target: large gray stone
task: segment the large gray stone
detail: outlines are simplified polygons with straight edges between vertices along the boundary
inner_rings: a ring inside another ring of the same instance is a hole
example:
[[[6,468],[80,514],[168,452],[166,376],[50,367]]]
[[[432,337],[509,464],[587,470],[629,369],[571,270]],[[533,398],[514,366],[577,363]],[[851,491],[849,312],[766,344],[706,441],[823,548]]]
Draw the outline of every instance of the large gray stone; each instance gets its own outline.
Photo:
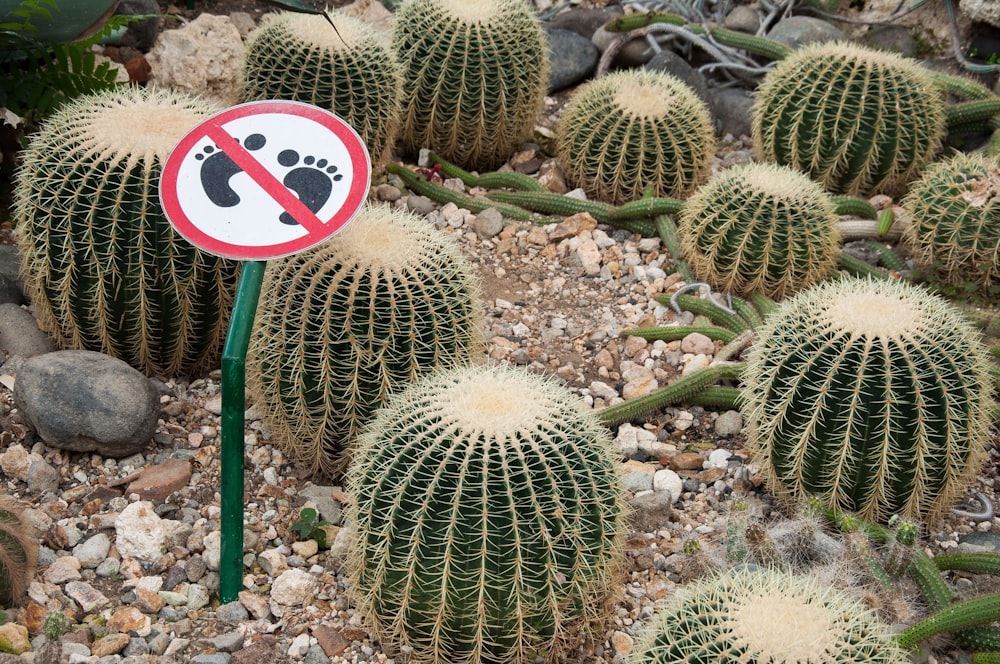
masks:
[[[117,458],[128,456],[142,450],[148,444],[156,430],[159,408],[158,392],[148,378],[122,361],[96,352],[69,350],[49,353],[27,360],[18,373],[13,393],[15,401],[25,419],[49,446],[65,450],[94,452]]]
[[[16,355],[26,357],[48,353],[55,350],[55,345],[48,335],[39,328],[34,318],[28,311],[13,303],[2,303],[0,307],[0,355],[4,352],[12,356]]]
[[[572,31],[561,29],[547,29],[550,51],[550,66],[549,93],[557,91],[570,86],[584,79],[594,71],[599,58],[598,48],[588,39]]]
[[[0,273],[0,304],[7,303],[11,303],[17,305],[23,304],[25,300],[23,293],[16,279],[12,278],[5,274]]]
[[[973,21],[985,23],[996,27],[1000,27],[1000,1],[996,0],[959,0],[959,8],[967,17]]]
[[[791,16],[780,21],[771,28],[767,35],[768,38],[779,42],[794,49],[812,43],[834,41],[845,39],[844,33],[833,25],[821,19],[807,16]]]
[[[749,91],[739,88],[710,88],[713,100],[712,107],[718,130],[720,135],[730,134],[735,137],[751,136],[751,119],[753,99]]]

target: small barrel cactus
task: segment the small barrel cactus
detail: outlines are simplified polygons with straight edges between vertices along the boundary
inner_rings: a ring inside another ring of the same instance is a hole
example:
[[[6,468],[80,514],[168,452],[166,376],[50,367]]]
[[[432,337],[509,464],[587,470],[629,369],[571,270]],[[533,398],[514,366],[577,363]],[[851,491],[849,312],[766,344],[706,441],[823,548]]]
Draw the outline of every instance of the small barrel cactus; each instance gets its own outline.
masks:
[[[285,12],[266,16],[259,27],[248,36],[246,57],[241,79],[240,101],[279,99],[305,102],[329,110],[344,119],[362,138],[376,164],[384,163],[397,136],[401,101],[400,90],[402,70],[389,41],[359,19],[335,11],[329,14],[337,30],[322,16]]]
[[[360,611],[383,643],[410,650],[415,662],[509,663],[558,660],[573,630],[599,619],[620,571],[624,508],[623,495],[606,428],[562,387],[539,375],[504,366],[457,366],[430,374],[390,398],[361,437],[347,477],[353,504],[348,514],[357,531],[349,564]]]
[[[177,141],[218,108],[196,98],[161,90],[122,88],[76,98],[47,119],[24,151],[14,193],[13,219],[22,259],[21,269],[41,325],[62,347],[92,350],[114,356],[149,374],[196,373],[212,367],[221,352],[238,277],[239,263],[212,256],[198,249],[175,232],[159,204],[158,187],[163,165]]]
[[[684,254],[697,277],[724,291],[743,296],[756,292],[779,298],[825,279],[835,270],[839,246],[838,217],[830,197],[814,182],[804,175],[788,167],[757,163],[728,169],[713,178],[690,197],[682,213],[678,230]]]
[[[24,602],[26,592],[34,574],[38,555],[38,544],[22,516],[22,508],[14,498],[6,495],[0,495],[0,601],[4,606],[19,605]]]
[[[948,509],[975,476],[985,453],[991,383],[986,352],[972,326],[949,304],[916,286],[900,282],[849,279],[822,283],[785,300],[758,331],[743,378],[742,398],[748,441],[772,491],[785,499],[811,495],[825,503],[884,524],[893,516],[929,521]]]
[[[358,431],[391,392],[436,366],[468,359],[481,350],[479,294],[469,266],[449,238],[409,212],[370,205],[332,239],[309,250],[267,264],[247,364],[248,381],[262,415],[277,441],[295,460],[332,474],[342,471],[348,460],[348,452]]]
[[[696,93],[680,80],[666,73],[639,69],[632,69],[603,76],[578,88],[564,109],[558,131],[558,153],[569,181],[597,199],[620,205],[640,198],[648,191],[659,197],[684,197],[708,178],[715,149],[714,127],[710,111]]]
[[[843,664],[862,662],[874,664],[905,664],[910,661],[908,653],[897,645],[889,625],[882,623],[872,611],[846,593],[809,576],[791,574],[774,570],[740,568],[695,582],[674,595],[643,630],[629,661],[633,664]]]
[[[982,155],[960,153],[947,160],[929,166],[919,181],[914,184],[902,202],[910,217],[909,222],[904,228],[904,239],[914,254],[919,265],[943,283],[951,285],[973,284],[986,294],[1000,282],[1000,164]]]
[[[854,195],[898,192],[933,158],[945,134],[945,99],[918,64],[896,54],[845,43],[826,43],[801,47],[769,72],[757,89],[752,114],[752,131],[757,158],[791,166],[809,175],[830,192]]]
[[[402,145],[409,153],[428,147],[444,159],[470,169],[491,170],[508,158],[530,136],[543,105],[549,79],[548,39],[527,0],[411,0],[397,11],[393,42],[404,68]]]

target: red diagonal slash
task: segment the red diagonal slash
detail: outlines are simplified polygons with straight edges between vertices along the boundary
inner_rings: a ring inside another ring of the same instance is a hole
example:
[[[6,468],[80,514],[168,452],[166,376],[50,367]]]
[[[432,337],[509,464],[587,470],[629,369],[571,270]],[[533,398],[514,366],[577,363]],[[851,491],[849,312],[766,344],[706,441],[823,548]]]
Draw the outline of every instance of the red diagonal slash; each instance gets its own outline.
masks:
[[[205,127],[206,133],[227,156],[256,182],[270,196],[311,234],[322,232],[325,224],[283,184],[258,161],[238,142],[219,125],[212,124]]]

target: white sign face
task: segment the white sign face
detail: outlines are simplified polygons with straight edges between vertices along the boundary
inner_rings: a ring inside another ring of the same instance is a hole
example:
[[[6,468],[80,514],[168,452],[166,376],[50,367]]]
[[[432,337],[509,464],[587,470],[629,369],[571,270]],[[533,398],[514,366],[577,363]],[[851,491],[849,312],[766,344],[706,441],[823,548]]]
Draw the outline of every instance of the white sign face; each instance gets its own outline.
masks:
[[[365,202],[370,184],[371,166],[367,150],[357,133],[336,115],[307,104],[285,101],[264,101],[238,105],[209,118],[182,139],[166,161],[160,183],[162,207],[176,230],[193,244],[215,255],[248,260],[264,260],[292,254],[320,243],[345,226]]]

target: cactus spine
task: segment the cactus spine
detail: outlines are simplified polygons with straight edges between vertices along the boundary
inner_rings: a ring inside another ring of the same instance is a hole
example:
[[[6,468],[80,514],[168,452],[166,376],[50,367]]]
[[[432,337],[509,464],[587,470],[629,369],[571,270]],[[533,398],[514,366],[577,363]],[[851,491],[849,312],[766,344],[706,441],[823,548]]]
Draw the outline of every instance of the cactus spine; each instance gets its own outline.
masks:
[[[985,293],[1000,280],[1000,167],[992,160],[981,155],[960,153],[945,161],[931,165],[901,203],[910,215],[910,223],[904,227],[904,239],[914,253],[918,264],[942,282],[951,285],[973,283]]]
[[[945,132],[945,99],[928,74],[915,63],[898,55],[843,43],[826,43],[799,48],[767,74],[757,90],[752,115],[752,133],[758,158],[794,167],[812,177],[828,191],[847,194],[896,193],[913,179],[938,150]]]
[[[157,189],[163,164],[173,147],[186,133],[216,109],[207,102],[167,91],[122,88],[80,97],[49,117],[24,152],[16,183],[13,214],[22,260],[21,268],[41,325],[62,347],[92,350],[114,356],[149,374],[196,373],[213,366],[221,350],[238,276],[238,263],[211,256],[193,247],[172,229],[159,204]]]
[[[503,366],[468,366],[440,370],[392,396],[361,437],[346,483],[355,500],[349,515],[357,530],[349,565],[360,610],[383,643],[409,647],[415,662],[511,662],[558,661],[576,624],[599,618],[620,568],[624,510],[623,495],[606,429],[563,388],[538,375]]]
[[[358,132],[377,165],[386,161],[397,136],[401,106],[401,68],[390,43],[359,19],[337,12],[329,14],[337,29],[336,33],[323,16],[285,13],[266,16],[262,24],[247,38],[247,53],[241,79],[240,101],[283,99],[309,103],[331,111],[341,117]]]
[[[779,298],[825,279],[835,270],[839,244],[837,217],[833,203],[817,184],[791,168],[769,164],[750,164],[724,171],[699,189],[690,199],[682,212],[678,230],[685,256],[697,277],[724,291],[744,296],[757,292]]]
[[[404,74],[403,93],[404,106],[401,139],[404,149],[412,153],[425,146],[458,166],[478,170],[491,170],[507,159],[530,135],[542,107],[549,80],[548,40],[532,8],[525,0],[414,0],[403,5],[397,13],[393,42],[402,62]]]
[[[478,292],[469,267],[456,246],[445,235],[409,213],[380,206],[367,207],[333,239],[309,250],[268,264],[261,289],[266,295],[259,306],[247,363],[248,383],[275,438],[293,459],[331,474],[344,469],[356,434],[390,392],[439,365],[471,358],[480,348]]]
[[[33,538],[27,525],[22,518],[22,511],[16,500],[9,496],[0,495],[0,603],[6,606],[23,604],[26,592],[34,574],[37,561],[38,549],[37,541]]]
[[[558,153],[569,180],[592,196],[603,201],[620,204],[642,198],[648,188],[655,197],[684,197],[708,177],[715,150],[714,128],[709,110],[693,91],[675,77],[659,72],[638,69],[609,74],[579,87],[564,110],[558,133]]]
[[[850,279],[820,284],[785,301],[758,332],[743,378],[743,408],[750,446],[773,492],[788,499],[813,494],[827,505],[858,513],[862,518],[884,523],[895,513],[905,518],[930,520],[949,508],[978,470],[985,451],[990,388],[987,357],[976,333],[957,310],[921,289],[901,282]]]
[[[718,663],[773,664],[869,662],[887,664],[904,664],[910,660],[908,654],[895,644],[890,628],[859,602],[839,591],[810,577],[789,574],[774,570],[738,569],[690,584],[676,594],[644,630],[631,660],[632,664],[714,664]]]

